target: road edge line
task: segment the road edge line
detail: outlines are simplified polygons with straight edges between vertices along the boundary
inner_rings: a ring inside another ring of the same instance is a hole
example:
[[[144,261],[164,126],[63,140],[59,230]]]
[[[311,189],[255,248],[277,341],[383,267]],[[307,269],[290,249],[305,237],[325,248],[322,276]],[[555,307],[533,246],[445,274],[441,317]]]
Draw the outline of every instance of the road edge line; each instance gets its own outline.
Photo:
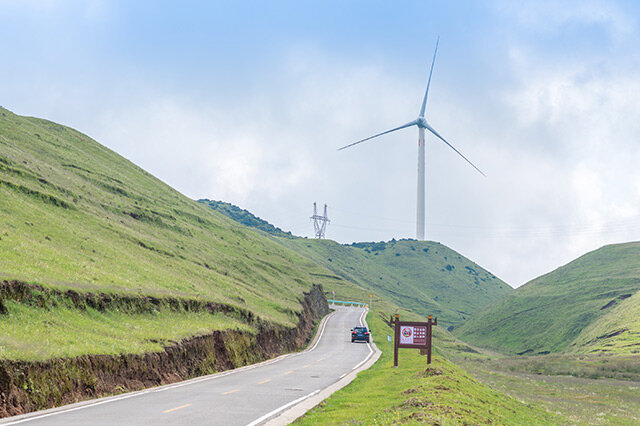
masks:
[[[316,395],[311,395],[272,419],[263,424],[266,426],[278,426],[287,425],[303,415],[333,394],[335,392],[345,387],[353,381],[359,372],[363,371],[371,367],[379,358],[382,353],[372,341],[368,344],[371,351],[362,363],[336,382],[319,391]],[[365,316],[362,321],[364,325],[368,327]],[[364,312],[369,312],[368,309]]]

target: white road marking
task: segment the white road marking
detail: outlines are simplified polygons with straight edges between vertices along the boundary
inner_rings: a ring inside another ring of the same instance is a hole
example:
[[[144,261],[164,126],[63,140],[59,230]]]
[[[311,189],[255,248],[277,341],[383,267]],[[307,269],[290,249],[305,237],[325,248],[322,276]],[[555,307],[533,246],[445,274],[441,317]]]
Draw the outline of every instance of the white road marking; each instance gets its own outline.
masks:
[[[369,353],[367,357],[362,361],[352,368],[352,371],[356,369],[362,365],[372,356],[374,352],[369,342],[367,342],[367,346],[369,350]],[[365,314],[369,311],[366,308],[361,315],[360,320],[360,325],[364,325],[364,318]]]
[[[82,409],[100,405],[125,399],[140,395],[145,393],[149,393],[151,391],[143,391],[140,393],[131,394],[116,398],[105,401],[102,401],[90,404],[84,406],[71,408],[66,410],[57,412],[49,413],[34,417],[19,420],[7,423],[4,423],[4,425],[13,425],[39,419],[57,415]]]
[[[310,397],[320,392],[320,389],[314,391],[307,395],[290,402],[268,413],[248,424],[247,426],[255,426],[259,424],[270,417]]]

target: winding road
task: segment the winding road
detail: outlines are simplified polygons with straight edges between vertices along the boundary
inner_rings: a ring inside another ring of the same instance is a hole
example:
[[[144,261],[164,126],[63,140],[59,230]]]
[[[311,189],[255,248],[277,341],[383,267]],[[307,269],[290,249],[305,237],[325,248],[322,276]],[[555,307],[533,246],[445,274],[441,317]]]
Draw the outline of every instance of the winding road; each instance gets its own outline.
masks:
[[[348,383],[355,373],[372,362],[375,349],[368,343],[350,343],[350,328],[364,323],[365,309],[337,306],[335,311],[326,317],[320,328],[315,343],[303,352],[286,355],[258,364],[178,383],[117,396],[98,399],[1,420],[0,425],[128,425],[191,425],[198,424],[221,425],[256,425],[268,422],[281,424],[287,422],[286,413],[298,412],[291,419],[305,411],[299,407],[312,405],[332,391]]]

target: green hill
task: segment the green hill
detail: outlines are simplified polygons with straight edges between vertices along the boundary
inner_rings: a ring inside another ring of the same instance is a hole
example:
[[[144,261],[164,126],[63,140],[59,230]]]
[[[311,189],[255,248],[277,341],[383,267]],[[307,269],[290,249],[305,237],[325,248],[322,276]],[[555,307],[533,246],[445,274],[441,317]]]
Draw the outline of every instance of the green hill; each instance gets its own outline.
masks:
[[[473,316],[469,321],[453,332],[467,342],[513,354],[537,354],[567,350],[576,351],[587,350],[587,346],[598,345],[612,338],[622,339],[630,337],[632,328],[637,332],[637,297],[633,296],[640,291],[640,241],[606,246],[587,254],[552,272],[535,279]],[[623,326],[626,322],[630,323],[629,327]],[[629,330],[615,334],[625,328]]]
[[[273,226],[237,207],[217,209],[235,219],[233,212],[242,212],[241,222],[258,228],[274,236],[274,240],[333,272],[341,281],[332,283],[327,289],[336,291],[336,298],[344,297],[344,292],[354,283],[374,293],[377,298],[383,298],[423,316],[436,314],[444,327],[460,325],[470,315],[511,291],[511,287],[492,274],[458,253],[443,245],[435,242],[408,240],[342,245],[333,241],[292,237],[288,234],[283,239]]]
[[[48,288],[86,292],[186,298],[219,303],[248,310],[264,319],[292,326],[301,307],[300,298],[314,283],[330,285],[333,279],[327,270],[264,236],[186,197],[122,157],[73,129],[41,119],[19,116],[0,108],[0,278],[38,284]]]
[[[296,239],[280,241],[284,245],[309,258],[344,278],[345,282],[354,282],[371,291],[378,296],[391,300],[398,305],[422,315],[437,315],[443,327],[457,326],[465,321],[467,317],[512,290],[508,285],[473,262],[447,247],[435,242],[407,240],[373,243],[359,243],[351,246],[343,245],[327,240],[315,240]]]
[[[285,232],[266,221],[254,215],[248,211],[226,202],[206,199],[200,199],[198,201],[242,224],[246,226],[260,230],[275,236],[287,238],[294,238],[290,232]]]
[[[609,312],[585,328],[566,349],[570,352],[608,354],[617,355],[640,354],[640,290],[633,295],[626,298],[627,294],[618,297],[615,301],[615,306],[610,307]]]

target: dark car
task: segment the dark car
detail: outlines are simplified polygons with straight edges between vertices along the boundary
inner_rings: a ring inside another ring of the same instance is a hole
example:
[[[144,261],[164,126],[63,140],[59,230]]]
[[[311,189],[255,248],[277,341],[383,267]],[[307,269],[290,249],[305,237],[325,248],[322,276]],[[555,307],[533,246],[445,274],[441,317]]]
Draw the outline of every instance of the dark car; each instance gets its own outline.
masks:
[[[370,334],[369,330],[365,327],[357,326],[359,327],[355,327],[350,331],[352,331],[351,336],[351,342],[354,342],[358,340],[361,341],[370,342]]]

